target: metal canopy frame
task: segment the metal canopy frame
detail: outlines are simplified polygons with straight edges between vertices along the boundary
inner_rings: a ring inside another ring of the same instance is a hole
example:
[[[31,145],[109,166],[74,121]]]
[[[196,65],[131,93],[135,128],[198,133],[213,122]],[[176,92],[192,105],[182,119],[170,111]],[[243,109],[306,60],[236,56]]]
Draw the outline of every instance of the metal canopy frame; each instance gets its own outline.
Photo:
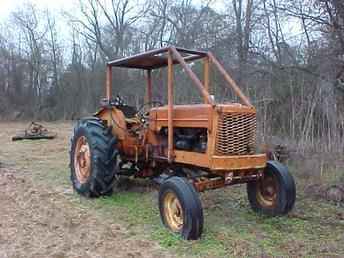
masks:
[[[205,103],[215,106],[215,100],[209,95],[209,79],[210,65],[214,65],[222,75],[226,81],[229,88],[233,90],[245,106],[253,107],[249,100],[244,94],[236,83],[211,52],[197,51],[171,46],[149,51],[129,57],[107,62],[106,87],[106,97],[109,101],[112,96],[112,67],[118,67],[142,69],[147,70],[147,80],[146,101],[149,102],[152,100],[152,85],[151,70],[166,67],[168,68],[168,150],[168,161],[172,162],[174,157],[173,152],[173,100],[174,76],[173,65],[180,64],[198,89],[203,98]],[[186,63],[197,60],[199,59],[203,59],[203,83]]]
[[[132,68],[150,70],[162,68],[168,66],[168,50],[172,47],[165,47],[158,49],[152,50],[132,56],[123,58],[117,60],[111,61],[107,63],[109,66],[116,67]],[[182,48],[174,47],[178,52],[182,54],[185,61],[188,62],[203,58],[207,55],[207,52],[191,50]],[[178,64],[178,61],[174,59],[172,64]]]

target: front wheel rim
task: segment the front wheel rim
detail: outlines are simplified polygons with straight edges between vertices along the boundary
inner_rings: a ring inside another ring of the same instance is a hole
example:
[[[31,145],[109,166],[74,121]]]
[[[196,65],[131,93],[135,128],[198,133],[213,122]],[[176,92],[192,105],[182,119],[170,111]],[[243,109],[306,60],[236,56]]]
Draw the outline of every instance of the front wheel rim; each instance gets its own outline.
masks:
[[[85,136],[80,136],[77,140],[75,148],[74,157],[74,163],[75,173],[78,180],[81,184],[84,184],[88,179],[91,173],[91,158],[90,149],[89,145]]]
[[[277,197],[279,186],[276,176],[271,174],[265,174],[263,178],[257,182],[257,186],[256,191],[257,200],[262,207],[268,208],[272,208],[276,206],[277,204]]]
[[[182,207],[179,200],[176,195],[172,192],[167,192],[163,199],[163,204],[164,210],[163,208],[164,215],[166,222],[170,229],[174,232],[179,232],[182,228],[184,224],[184,215]]]

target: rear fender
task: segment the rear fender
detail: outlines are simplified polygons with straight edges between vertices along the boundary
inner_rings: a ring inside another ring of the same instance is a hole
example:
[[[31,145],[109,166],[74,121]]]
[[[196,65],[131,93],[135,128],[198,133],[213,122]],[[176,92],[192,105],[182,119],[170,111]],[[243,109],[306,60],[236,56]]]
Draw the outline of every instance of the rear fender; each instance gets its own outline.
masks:
[[[122,111],[113,107],[102,107],[93,115],[101,119],[106,122],[108,126],[112,126],[112,131],[113,135],[116,135],[119,140],[124,140],[126,137],[127,129],[126,131],[126,126],[125,117]]]

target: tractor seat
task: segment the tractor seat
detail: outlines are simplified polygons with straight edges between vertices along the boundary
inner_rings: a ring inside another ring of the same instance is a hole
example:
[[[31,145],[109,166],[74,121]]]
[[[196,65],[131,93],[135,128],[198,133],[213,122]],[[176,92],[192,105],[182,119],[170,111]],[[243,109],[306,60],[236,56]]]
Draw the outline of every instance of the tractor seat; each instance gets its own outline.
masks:
[[[119,105],[115,107],[120,110],[121,110],[126,118],[127,119],[136,118],[137,111],[135,107],[130,106],[126,105]]]
[[[124,105],[122,106],[117,106],[117,108],[121,110],[123,113],[125,117],[125,120],[127,124],[136,124],[140,122],[139,118],[136,116],[137,112],[136,108],[131,106]]]
[[[125,119],[125,120],[127,124],[135,124],[140,122],[136,115],[137,113],[137,109],[134,107],[126,105],[116,105],[115,107],[123,112]]]
[[[139,123],[140,122],[139,118],[135,117],[131,118],[125,118],[126,123],[128,124],[132,124]]]

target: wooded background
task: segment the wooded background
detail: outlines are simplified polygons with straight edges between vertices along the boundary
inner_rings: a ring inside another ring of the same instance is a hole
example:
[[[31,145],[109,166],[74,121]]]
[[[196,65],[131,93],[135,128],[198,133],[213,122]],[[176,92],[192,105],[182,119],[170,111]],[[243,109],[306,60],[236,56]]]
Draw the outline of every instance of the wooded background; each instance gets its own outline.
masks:
[[[0,24],[0,115],[2,119],[40,119],[44,120],[75,119],[95,111],[104,93],[105,61],[172,44],[181,47],[212,51],[232,75],[257,108],[259,123],[259,132],[263,135],[285,137],[301,150],[309,149],[325,151],[343,152],[344,114],[344,2],[340,0],[248,0],[210,1],[204,2],[189,0],[84,0],[71,12],[58,13],[27,3],[14,12]],[[132,106],[143,104],[144,88],[143,73],[121,69],[114,71],[113,91],[122,95]],[[182,69],[176,69],[176,103],[194,103],[201,100]],[[223,86],[224,82],[214,70],[211,76],[213,93],[219,101],[232,97]],[[167,88],[165,71],[157,71],[152,74],[155,80],[153,85],[156,98],[163,99]],[[191,66],[200,75],[201,64],[196,63]]]

